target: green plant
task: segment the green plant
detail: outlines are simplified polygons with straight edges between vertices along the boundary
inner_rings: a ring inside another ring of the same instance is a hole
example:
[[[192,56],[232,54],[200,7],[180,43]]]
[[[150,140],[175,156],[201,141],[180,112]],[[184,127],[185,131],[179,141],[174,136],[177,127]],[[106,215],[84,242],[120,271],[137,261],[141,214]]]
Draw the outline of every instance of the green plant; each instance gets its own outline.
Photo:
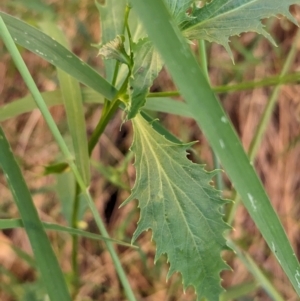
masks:
[[[179,94],[184,97],[185,103],[179,104],[170,99],[164,99],[165,93],[159,100],[166,105],[165,111],[192,117],[204,133],[252,218],[298,294],[300,295],[300,266],[280,222],[252,165],[257,145],[260,141],[274,103],[269,106],[253,144],[249,160],[228,118],[209,83],[203,40],[222,44],[233,59],[228,43],[229,37],[248,31],[255,31],[274,41],[264,29],[261,20],[280,13],[296,23],[288,8],[299,1],[228,1],[214,0],[208,3],[189,0],[153,0],[149,3],[133,0],[129,4],[124,0],[111,0],[104,4],[95,3],[101,16],[102,39],[98,54],[104,57],[106,80],[67,49],[67,44],[52,22],[42,23],[41,27],[49,36],[26,24],[1,12],[0,33],[5,43],[57,142],[64,157],[63,162],[49,168],[49,172],[61,173],[69,167],[73,172],[76,183],[74,201],[68,219],[72,230],[65,229],[72,234],[85,235],[76,229],[81,218],[80,205],[83,201],[88,204],[113,260],[128,300],[136,300],[104,225],[97,211],[88,189],[90,181],[90,155],[107,125],[119,107],[125,111],[123,122],[132,121],[134,132],[132,150],[135,156],[136,182],[131,195],[124,204],[133,199],[138,199],[142,214],[132,242],[145,230],[151,229],[157,247],[156,260],[165,252],[171,265],[168,277],[177,271],[181,273],[184,287],[194,286],[199,299],[218,300],[223,290],[220,284],[220,272],[227,267],[220,255],[220,251],[228,249],[223,232],[231,228],[225,221],[221,209],[226,203],[209,183],[217,172],[208,173],[202,167],[191,162],[186,158],[186,152],[193,144],[184,144],[162,127],[157,120],[153,120],[142,110],[148,107],[159,111],[162,105],[151,100],[156,94],[148,94],[153,82],[165,64],[179,90]],[[31,241],[42,277],[51,300],[71,300],[44,230],[46,226],[38,219],[28,192],[25,197],[17,190],[26,191],[24,184],[2,131],[0,137],[0,164],[9,181],[10,186],[21,214],[22,222]],[[52,98],[56,92],[43,94],[49,99],[46,104],[36,87],[12,40],[32,51],[57,67],[60,90],[56,99]],[[74,152],[71,153],[46,107],[58,103],[64,103]],[[89,141],[86,135],[82,101],[103,103],[102,115]],[[250,257],[244,256],[234,244],[230,243],[262,286],[276,300],[283,300]],[[32,100],[28,98],[2,108],[3,120],[10,108],[15,115],[30,109],[28,103]],[[74,235],[72,256],[73,286],[78,286],[80,278],[77,259],[78,241]],[[200,40],[202,55],[202,69],[198,64],[186,40]],[[293,47],[280,78],[274,83],[279,84],[290,65],[295,52]],[[49,262],[44,261],[41,251],[49,250]],[[227,221],[231,224],[234,214],[234,205],[228,215]],[[78,81],[85,84],[82,100]],[[47,268],[50,264],[53,268],[52,274],[47,274]],[[17,179],[10,174],[11,170],[17,172]],[[7,224],[2,220],[2,228]]]

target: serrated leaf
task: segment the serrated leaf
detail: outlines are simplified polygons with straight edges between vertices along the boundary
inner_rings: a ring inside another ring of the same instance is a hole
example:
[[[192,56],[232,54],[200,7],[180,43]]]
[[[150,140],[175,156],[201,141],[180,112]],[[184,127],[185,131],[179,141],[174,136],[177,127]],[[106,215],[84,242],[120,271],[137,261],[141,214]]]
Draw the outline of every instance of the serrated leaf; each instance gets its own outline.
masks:
[[[194,286],[199,298],[204,297],[214,301],[218,300],[221,289],[219,271],[228,268],[220,256],[220,252],[227,247],[222,233],[230,227],[223,220],[219,209],[224,203],[219,194],[209,183],[214,174],[206,172],[203,167],[188,160],[186,156],[186,150],[190,145],[177,144],[169,141],[155,131],[149,123],[143,119],[141,115],[137,115],[132,121],[134,132],[134,139],[131,149],[135,154],[136,182],[131,194],[125,203],[138,198],[141,214],[137,229],[132,237],[134,242],[143,231],[152,230],[152,236],[157,246],[155,261],[163,254],[167,254],[170,264],[169,277],[178,270],[182,275],[184,288],[190,285]]]
[[[99,50],[98,55],[100,55],[105,59],[114,59],[119,61],[122,63],[129,65],[130,63],[130,59],[126,52],[124,48],[124,36],[122,36],[118,35],[116,38],[109,42],[103,45]]]
[[[161,69],[162,69],[163,63],[158,53],[155,49],[151,41],[147,38],[138,41],[138,43],[134,45],[133,49],[134,57],[134,63],[132,71],[132,75],[129,81],[130,89],[130,100],[127,109],[127,118],[130,119],[136,116],[140,109],[145,105],[146,99],[149,89],[152,85],[154,80],[158,75]]]
[[[187,14],[187,10],[191,5],[194,1],[195,0],[164,0],[170,11],[176,23],[179,25],[185,21],[191,20],[190,19],[190,18]]]
[[[263,35],[273,43],[276,44],[269,33],[265,31],[264,26],[261,22],[262,19],[271,17],[280,14],[286,16],[292,23],[298,24],[289,11],[290,5],[300,3],[300,0],[218,0],[214,0],[203,7],[195,10],[192,15],[193,19],[185,25],[184,34],[188,39],[204,39],[212,42],[216,42],[224,46],[232,58],[232,53],[228,44],[230,36],[237,35],[248,31],[256,32]]]

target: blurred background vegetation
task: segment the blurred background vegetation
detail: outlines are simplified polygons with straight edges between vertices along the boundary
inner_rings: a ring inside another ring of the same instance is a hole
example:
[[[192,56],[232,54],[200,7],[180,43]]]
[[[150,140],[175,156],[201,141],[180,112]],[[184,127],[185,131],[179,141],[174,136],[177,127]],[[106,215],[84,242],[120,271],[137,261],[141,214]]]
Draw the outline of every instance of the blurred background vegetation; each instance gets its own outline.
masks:
[[[300,254],[300,172],[300,125],[300,89],[298,84],[300,56],[298,52],[290,72],[291,76],[289,82],[281,86],[276,107],[255,161],[256,168],[279,215],[298,258]],[[129,194],[129,189],[134,183],[135,171],[128,151],[132,140],[132,132],[130,122],[120,127],[123,115],[120,110],[107,127],[92,155],[92,159],[98,163],[93,164],[91,191],[99,211],[106,222],[111,237],[129,242],[139,217],[137,202],[132,202],[121,209],[117,209]],[[2,122],[3,127],[22,168],[42,220],[51,222],[66,223],[62,209],[74,192],[72,177],[69,173],[57,175],[44,175],[45,167],[59,160],[58,148],[38,110]],[[249,33],[231,39],[230,45],[234,54],[234,65],[225,50],[217,44],[207,44],[210,80],[213,86],[226,86],[263,80],[280,74],[287,55],[293,43],[300,49],[300,41],[296,39],[298,28],[285,19],[265,19],[265,24],[279,46],[274,48],[264,37]],[[73,52],[103,75],[103,64],[92,44],[100,41],[99,15],[93,1],[83,0],[60,1],[56,0],[1,0],[0,9],[35,26],[39,26],[39,22],[51,19],[57,23],[68,38]],[[116,245],[121,260],[138,300],[148,301],[153,300],[197,300],[191,287],[183,294],[180,275],[176,274],[166,283],[168,265],[165,258],[160,258],[154,266],[155,243],[151,242],[150,230],[138,239],[139,251]],[[46,300],[37,274],[29,243],[23,229],[0,231],[0,300],[6,301],[19,300]],[[79,261],[81,283],[77,287],[77,300],[125,300],[120,284],[109,255],[103,243],[80,238]],[[231,237],[243,249],[247,251],[286,300],[295,301],[299,299],[244,208],[240,206],[235,216]],[[228,113],[247,151],[266,104],[274,87],[267,85],[259,88],[219,93],[220,100]],[[190,157],[194,161],[206,164],[207,171],[214,169],[212,153],[204,137],[192,119],[152,112],[171,132],[185,142],[198,140]],[[0,107],[24,96],[29,92],[0,40]],[[242,261],[231,252],[224,252],[224,258],[234,271],[225,271],[222,276],[224,288],[247,283],[252,285],[251,292],[235,300],[271,300],[264,290],[253,282],[253,278]],[[50,91],[59,88],[55,68],[39,57],[23,48],[19,48],[32,75],[41,91]],[[52,244],[71,287],[71,238],[66,234],[49,232]],[[18,212],[3,177],[0,173],[0,218],[18,217]],[[87,132],[91,134],[101,115],[101,105],[85,105],[86,112]],[[163,70],[151,89],[152,92],[176,90],[167,71]],[[67,141],[69,136],[63,106],[54,106],[50,111]],[[88,211],[84,216],[82,226],[92,232],[97,231],[92,217]],[[224,173],[224,198],[232,198],[232,186]],[[293,14],[300,22],[300,6],[291,8]],[[198,54],[197,46],[193,45],[196,54]]]

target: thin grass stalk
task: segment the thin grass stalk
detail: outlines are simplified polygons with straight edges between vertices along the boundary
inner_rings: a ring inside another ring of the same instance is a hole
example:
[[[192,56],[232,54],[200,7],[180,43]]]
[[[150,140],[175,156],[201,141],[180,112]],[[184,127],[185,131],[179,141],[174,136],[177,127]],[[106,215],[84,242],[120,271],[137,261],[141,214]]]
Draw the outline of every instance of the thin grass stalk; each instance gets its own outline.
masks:
[[[62,96],[62,98],[66,114],[69,132],[71,135],[75,158],[75,162],[84,181],[85,185],[89,185],[90,179],[90,168],[88,151],[86,129],[83,103],[79,82],[59,68],[56,68]],[[72,235],[72,253],[71,258],[73,274],[72,280],[73,288],[72,295],[76,296],[78,292],[79,288],[80,279],[78,257],[77,259],[79,237],[76,235]],[[53,22],[47,20],[40,23],[41,28],[49,35],[68,49],[70,48],[67,40],[63,33],[59,30],[54,22]],[[78,210],[80,199],[79,197],[80,189],[76,181],[75,194],[72,209],[71,227],[77,228],[78,220]]]
[[[258,284],[254,281],[250,282],[248,282],[237,285],[229,288],[222,294],[221,293],[220,300],[218,301],[226,301],[239,300],[243,300],[242,297],[244,297],[249,294],[253,292],[258,288]]]
[[[109,238],[104,238],[103,236],[93,233],[79,229],[63,226],[59,224],[44,222],[42,222],[44,229],[54,231],[66,233],[71,235],[75,235],[80,236],[94,240],[108,240],[114,243],[128,247],[137,249],[137,247],[130,244],[122,241]],[[20,219],[0,219],[0,229],[2,230],[7,229],[24,228],[24,222]],[[34,261],[28,260],[29,259],[25,260],[30,266],[34,266]],[[23,256],[18,256],[23,258],[24,260],[25,254],[31,258],[28,254],[24,252]],[[11,248],[15,248],[14,246]]]
[[[263,137],[265,133],[275,107],[278,97],[281,86],[277,85],[274,89],[272,93],[265,109],[252,141],[250,145],[249,152],[248,150],[250,162],[253,162],[257,153],[259,145],[260,145]],[[291,67],[295,59],[296,54],[299,48],[297,47],[300,36],[300,31],[298,30],[296,35],[295,40],[292,45],[282,70],[280,74],[280,78],[284,77],[287,73]]]
[[[276,289],[260,269],[250,255],[245,252],[244,252],[230,240],[229,240],[227,244],[232,248],[239,258],[251,273],[261,286],[268,294],[274,301],[284,301],[283,297],[280,295]]]
[[[269,123],[275,106],[278,98],[278,96],[281,86],[279,83],[274,89],[268,101],[256,130],[250,145],[248,152],[249,160],[253,163],[257,154],[258,149],[260,145]],[[297,42],[300,37],[300,32],[299,29],[295,38],[296,42],[293,43],[280,74],[279,79],[284,77],[291,67],[295,59],[297,51]],[[227,222],[230,224],[232,224],[238,207],[241,201],[239,195],[234,191],[234,203],[229,212]]]
[[[67,285],[57,259],[39,217],[35,206],[18,164],[12,152],[9,144],[0,125],[0,165],[6,178],[9,187],[13,196],[24,225],[28,237],[36,260],[38,269],[41,274],[41,278],[51,301],[61,300],[72,301],[68,290]],[[1,32],[1,27],[3,23],[0,16],[0,34],[3,36]]]
[[[298,83],[300,80],[300,72],[295,72],[282,76],[272,76],[265,78],[261,80],[255,81],[244,82],[236,84],[231,84],[216,86],[212,87],[212,90],[216,93],[222,94],[225,93],[243,91],[247,90],[251,90],[259,88],[277,86],[277,85],[292,84]],[[163,92],[152,92],[147,95],[147,98],[164,97],[175,97],[180,96],[180,91],[165,91]]]
[[[205,42],[204,40],[200,40],[198,43],[199,51],[199,57],[201,66],[204,73],[209,84],[210,86],[210,81],[208,67],[208,62],[206,50]],[[224,186],[223,183],[222,175],[220,172],[216,174],[215,179],[216,186],[217,190],[222,191]],[[213,150],[211,150],[213,158],[213,163],[214,169],[218,169],[217,170],[221,169],[221,166],[216,154]]]
[[[72,294],[74,298],[77,294],[79,290],[80,284],[80,274],[78,260],[78,250],[79,238],[77,235],[73,235],[72,238],[72,248],[71,259],[73,275],[72,279],[73,289]],[[75,190],[75,194],[72,209],[71,222],[71,226],[76,229],[78,228],[78,216],[80,197],[80,188],[77,182],[76,181]]]
[[[88,190],[74,162],[74,159],[56,125],[45,103],[20,54],[0,15],[0,33],[4,42],[12,57],[18,70],[36,102],[36,103],[42,114],[49,128],[60,148],[73,173],[82,192],[83,197],[85,198],[92,212],[94,218],[101,234],[105,237],[110,238],[101,218]],[[106,242],[106,245],[113,260],[115,267],[128,299],[131,301],[135,301],[134,295],[116,252],[110,242]]]

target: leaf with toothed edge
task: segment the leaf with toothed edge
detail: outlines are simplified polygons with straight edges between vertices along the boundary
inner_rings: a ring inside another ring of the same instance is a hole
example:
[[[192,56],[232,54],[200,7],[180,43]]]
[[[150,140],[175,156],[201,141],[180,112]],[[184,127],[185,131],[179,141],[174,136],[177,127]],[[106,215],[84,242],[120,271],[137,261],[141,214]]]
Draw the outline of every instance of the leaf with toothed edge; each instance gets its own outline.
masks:
[[[129,81],[129,87],[130,89],[129,94],[130,98],[129,103],[126,109],[127,113],[127,119],[130,119],[136,116],[140,110],[146,103],[146,97],[152,84],[153,84],[153,80],[157,77],[162,68],[163,63],[158,53],[155,49],[152,43],[148,38],[144,38],[139,40],[133,47],[134,59],[134,63],[132,71],[132,75]]]
[[[194,1],[195,0],[164,0],[170,11],[177,25],[178,24],[179,25],[185,21],[188,21],[192,19],[188,16],[187,11],[188,9]]]
[[[264,26],[261,22],[262,19],[268,18],[280,14],[286,16],[289,20],[297,25],[296,21],[289,11],[290,5],[300,3],[300,0],[218,0],[214,0],[203,7],[195,10],[191,15],[192,19],[184,25],[183,34],[189,39],[204,39],[210,42],[216,42],[224,46],[232,58],[232,53],[228,44],[230,36],[237,35],[248,31],[256,32],[263,35],[274,44],[276,44],[269,33],[264,30]]]
[[[132,121],[134,132],[134,138],[131,149],[135,154],[136,182],[129,197],[123,205],[134,199],[138,199],[141,212],[140,219],[132,239],[133,243],[142,232],[152,228],[152,237],[157,246],[155,261],[163,254],[167,255],[170,266],[168,278],[175,272],[180,272],[182,276],[184,289],[189,286],[194,286],[199,298],[204,297],[213,301],[218,300],[219,295],[222,291],[220,284],[220,272],[228,267],[219,254],[224,249],[228,249],[222,233],[230,227],[223,221],[220,209],[225,203],[218,193],[209,183],[216,172],[207,173],[203,167],[188,160],[186,150],[192,144],[177,144],[169,141],[155,131],[152,127],[139,113]]]

